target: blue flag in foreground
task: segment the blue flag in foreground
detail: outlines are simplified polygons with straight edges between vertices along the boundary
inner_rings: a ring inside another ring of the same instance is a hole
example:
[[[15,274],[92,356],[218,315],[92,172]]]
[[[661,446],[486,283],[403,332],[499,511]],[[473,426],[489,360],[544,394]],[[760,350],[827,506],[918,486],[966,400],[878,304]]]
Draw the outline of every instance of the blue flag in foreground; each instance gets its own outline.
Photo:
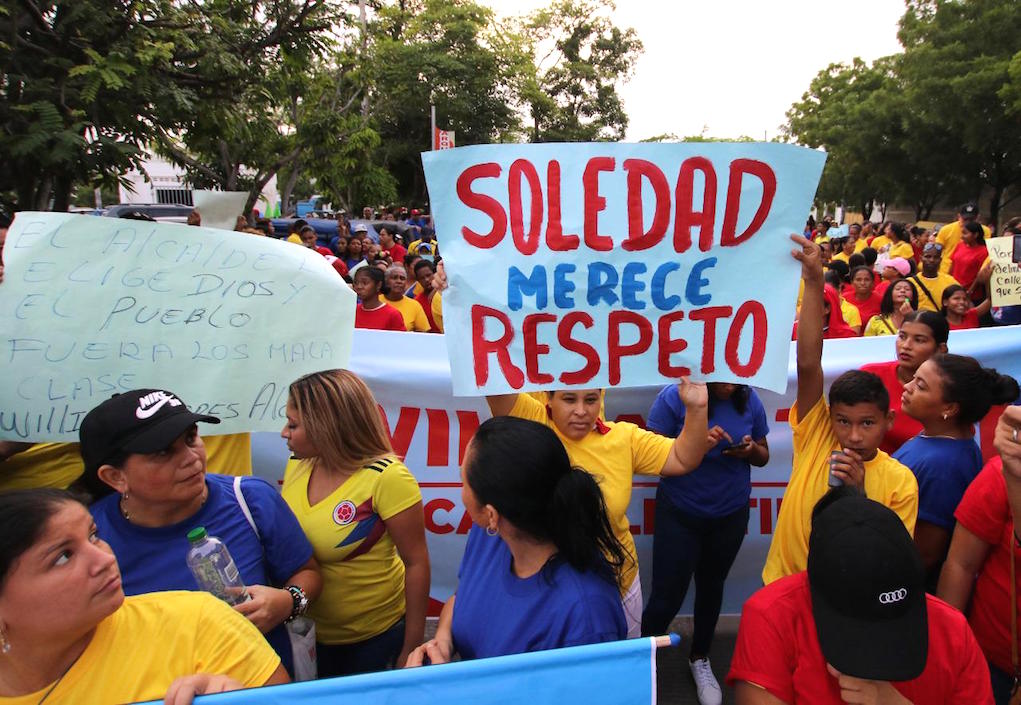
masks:
[[[656,638],[644,638],[403,670],[249,690],[204,697],[198,701],[227,705],[232,703],[252,705],[315,705],[330,703],[439,703],[445,705],[474,705],[482,700],[491,705],[527,702],[531,705],[561,705],[565,702],[583,702],[587,705],[648,705],[656,702]],[[678,636],[671,635],[671,644],[678,644]]]

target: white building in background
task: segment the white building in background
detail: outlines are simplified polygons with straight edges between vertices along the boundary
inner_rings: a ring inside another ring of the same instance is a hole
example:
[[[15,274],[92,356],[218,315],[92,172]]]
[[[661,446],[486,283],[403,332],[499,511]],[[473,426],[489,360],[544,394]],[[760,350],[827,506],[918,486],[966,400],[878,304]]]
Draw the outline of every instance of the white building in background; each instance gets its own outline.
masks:
[[[155,204],[176,204],[193,205],[191,186],[186,181],[186,172],[176,165],[158,156],[152,156],[144,162],[143,171],[133,170],[124,175],[130,189],[122,184],[119,189],[120,203]],[[259,201],[255,207],[260,213],[266,213],[280,202],[275,174],[264,188]]]

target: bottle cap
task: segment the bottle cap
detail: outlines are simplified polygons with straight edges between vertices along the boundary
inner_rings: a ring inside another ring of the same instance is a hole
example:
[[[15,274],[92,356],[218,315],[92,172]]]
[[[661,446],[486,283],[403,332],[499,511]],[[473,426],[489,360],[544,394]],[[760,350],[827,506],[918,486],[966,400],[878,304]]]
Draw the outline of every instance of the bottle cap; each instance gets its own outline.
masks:
[[[196,543],[202,540],[207,537],[207,532],[205,528],[200,526],[193,529],[188,532],[187,535],[188,540],[192,543]]]

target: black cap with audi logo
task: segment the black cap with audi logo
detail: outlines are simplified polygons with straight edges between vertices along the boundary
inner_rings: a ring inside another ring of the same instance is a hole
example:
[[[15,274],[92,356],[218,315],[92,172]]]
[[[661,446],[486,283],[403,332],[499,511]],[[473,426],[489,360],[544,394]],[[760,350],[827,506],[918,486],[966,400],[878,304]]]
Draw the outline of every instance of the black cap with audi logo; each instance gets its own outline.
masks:
[[[920,676],[925,667],[928,649],[928,633],[924,567],[911,536],[896,513],[884,505],[861,496],[848,493],[827,504],[814,515],[809,543],[808,570],[813,612],[820,646],[827,662],[844,674],[860,678],[888,681],[906,681]]]

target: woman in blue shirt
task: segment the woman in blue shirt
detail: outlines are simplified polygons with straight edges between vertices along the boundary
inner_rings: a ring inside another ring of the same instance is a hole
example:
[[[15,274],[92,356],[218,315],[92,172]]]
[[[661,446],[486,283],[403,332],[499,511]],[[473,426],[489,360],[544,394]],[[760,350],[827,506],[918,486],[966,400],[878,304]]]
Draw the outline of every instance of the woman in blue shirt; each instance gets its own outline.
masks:
[[[750,465],[764,466],[769,460],[767,419],[761,401],[750,387],[726,383],[710,383],[708,419],[710,449],[697,469],[684,476],[661,478],[657,488],[651,593],[642,617],[642,636],[665,634],[683,602],[693,575],[695,580],[694,629],[689,661],[701,704],[722,702],[722,693],[707,657],[722,603],[724,583],[745,535],[749,519]],[[646,428],[669,437],[677,437],[684,425],[685,411],[673,385],[662,389],[650,411]]]
[[[462,500],[475,525],[471,528],[459,572],[458,589],[442,610],[435,638],[411,652],[407,666],[448,662],[455,652],[467,660],[624,639],[626,625],[616,577],[627,556],[610,527],[601,493],[595,479],[584,470],[571,467],[565,448],[552,430],[536,422],[505,416],[488,419],[478,428],[467,451],[462,469]]]
[[[1015,402],[1020,389],[1013,378],[982,367],[975,358],[951,354],[937,354],[922,364],[905,386],[902,396],[902,412],[922,423],[923,431],[902,445],[893,457],[913,471],[919,485],[919,509],[914,538],[927,570],[927,588],[934,593],[955,524],[954,513],[967,488],[983,467],[982,454],[974,439],[974,425],[986,415],[993,405]]]

